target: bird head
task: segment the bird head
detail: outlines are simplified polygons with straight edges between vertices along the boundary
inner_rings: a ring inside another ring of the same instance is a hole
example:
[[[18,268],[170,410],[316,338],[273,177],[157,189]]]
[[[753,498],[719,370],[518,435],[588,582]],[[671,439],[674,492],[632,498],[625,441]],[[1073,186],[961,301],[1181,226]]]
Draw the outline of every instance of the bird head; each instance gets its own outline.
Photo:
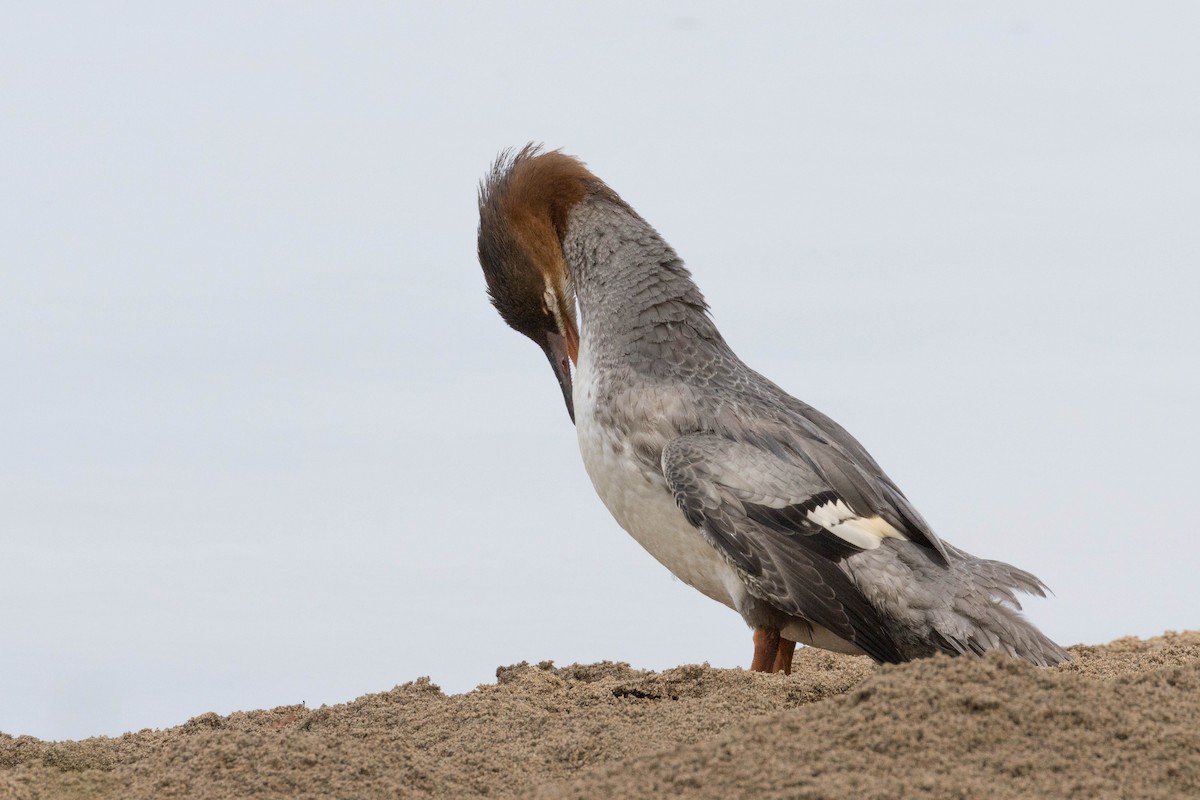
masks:
[[[501,154],[481,184],[479,198],[478,256],[485,276],[491,302],[509,326],[533,340],[545,353],[560,385],[568,411],[574,422],[571,367],[578,359],[579,342],[575,294],[563,247],[569,212],[599,181],[577,160],[556,151],[544,152],[530,144],[514,154],[510,150]]]

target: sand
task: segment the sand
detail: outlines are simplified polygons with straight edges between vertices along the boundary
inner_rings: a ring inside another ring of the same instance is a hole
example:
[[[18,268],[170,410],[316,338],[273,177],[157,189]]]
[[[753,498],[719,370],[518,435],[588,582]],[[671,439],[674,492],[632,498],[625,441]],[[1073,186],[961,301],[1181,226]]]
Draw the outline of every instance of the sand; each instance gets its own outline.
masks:
[[[793,676],[764,675],[692,665],[653,674],[613,662],[557,668],[548,663],[500,668],[495,683],[462,695],[446,695],[424,678],[343,705],[201,715],[175,728],[60,743],[0,734],[0,798],[360,798],[588,798],[666,796],[696,798],[859,798],[1200,797],[1200,631],[1072,648],[1073,663],[1042,670],[999,657],[927,660],[882,668],[867,660],[812,650],[799,651]]]

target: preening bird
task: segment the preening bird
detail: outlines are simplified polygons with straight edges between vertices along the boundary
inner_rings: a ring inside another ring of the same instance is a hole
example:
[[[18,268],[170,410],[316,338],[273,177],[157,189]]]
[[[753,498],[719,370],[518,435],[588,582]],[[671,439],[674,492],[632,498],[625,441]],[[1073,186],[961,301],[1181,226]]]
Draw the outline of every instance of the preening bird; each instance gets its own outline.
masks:
[[[1066,652],[1020,616],[1017,591],[1043,596],[1045,587],[1034,575],[1004,563],[977,558],[942,541],[862,445],[832,419],[789,394],[742,362],[723,340],[690,273],[658,232],[576,158],[531,146],[501,154],[480,186],[478,252],[492,303],[509,326],[535,341],[549,360],[576,428],[583,463],[600,498],[615,518],[650,554],[686,584],[737,611],[754,631],[753,670],[789,672],[796,642],[894,663],[944,652],[953,655],[998,650],[1043,666],[1068,660]]]

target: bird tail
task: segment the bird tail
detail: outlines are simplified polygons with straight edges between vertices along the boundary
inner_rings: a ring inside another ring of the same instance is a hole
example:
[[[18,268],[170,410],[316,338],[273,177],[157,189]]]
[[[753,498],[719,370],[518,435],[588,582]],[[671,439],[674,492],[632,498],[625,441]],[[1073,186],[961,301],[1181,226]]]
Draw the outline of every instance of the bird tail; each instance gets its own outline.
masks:
[[[1065,650],[1046,636],[1022,616],[1018,592],[1044,597],[1049,590],[1035,575],[1003,562],[978,558],[947,544],[951,567],[947,577],[953,582],[949,606],[930,616],[930,634],[940,649],[951,654],[970,653],[981,654],[989,650],[998,650],[1040,666],[1048,666],[1071,660]]]
[[[978,558],[945,543],[949,564],[935,563],[924,548],[912,543],[891,540],[873,552],[883,556],[882,550],[892,550],[889,573],[895,570],[897,560],[913,572],[911,582],[905,581],[902,591],[887,591],[889,581],[870,580],[872,569],[856,569],[859,586],[880,608],[901,623],[900,646],[914,658],[942,652],[952,655],[971,653],[979,655],[991,650],[997,650],[1040,666],[1049,666],[1071,660],[1069,654],[1022,616],[1018,592],[1043,597],[1049,589],[1031,573],[1002,562]]]

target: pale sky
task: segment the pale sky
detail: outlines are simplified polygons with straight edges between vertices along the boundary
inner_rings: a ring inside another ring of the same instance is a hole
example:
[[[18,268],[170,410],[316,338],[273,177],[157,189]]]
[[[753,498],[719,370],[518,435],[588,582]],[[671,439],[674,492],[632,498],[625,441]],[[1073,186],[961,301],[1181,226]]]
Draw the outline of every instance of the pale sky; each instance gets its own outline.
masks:
[[[534,140],[579,156],[650,221],[689,263],[726,338],[748,364],[841,422],[868,447],[943,538],[978,555],[1010,561],[1041,576],[1057,596],[1027,604],[1029,617],[1065,645],[1200,626],[1200,555],[1195,518],[1200,453],[1200,277],[1200,12],[1195,4],[714,3],[305,4],[39,3],[8,7],[0,36],[0,732],[66,739],[178,724],[202,712],[341,702],[428,674],[447,691],[467,691],[516,661],[623,661],[654,670],[702,660],[723,668],[749,665],[750,635],[739,617],[674,579],[619,529],[591,490],[556,383],[539,349],[506,328],[488,304],[475,254],[476,184],[500,149]]]

